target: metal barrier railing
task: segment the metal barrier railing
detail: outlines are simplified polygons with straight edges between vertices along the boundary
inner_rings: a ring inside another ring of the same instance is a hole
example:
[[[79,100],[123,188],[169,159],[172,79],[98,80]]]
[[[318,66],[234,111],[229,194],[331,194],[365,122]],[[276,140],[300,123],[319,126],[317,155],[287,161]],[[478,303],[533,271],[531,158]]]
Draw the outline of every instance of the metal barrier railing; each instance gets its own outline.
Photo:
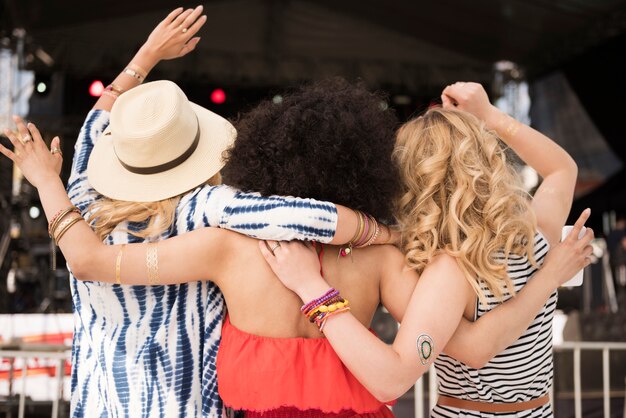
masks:
[[[565,342],[554,345],[554,352],[573,351],[574,387],[574,406],[575,418],[582,418],[582,396],[581,373],[581,351],[585,350],[596,351],[602,351],[603,402],[604,417],[609,418],[611,409],[610,402],[610,373],[609,360],[611,351],[622,351],[626,352],[626,343],[608,342]],[[417,381],[414,387],[414,398],[415,418],[424,418],[425,400],[423,379],[427,376],[429,380],[429,388],[428,403],[430,410],[434,406],[437,400],[437,394],[436,373],[432,365],[427,374],[422,378]],[[554,401],[554,384],[550,393],[552,401]],[[624,418],[626,418],[626,400],[625,398],[624,414]]]
[[[21,379],[21,388],[19,396],[18,413],[18,418],[24,418],[26,399],[26,386],[28,375],[28,368],[25,360],[36,358],[43,359],[56,360],[55,376],[57,387],[56,395],[52,400],[52,409],[51,418],[59,418],[59,407],[60,403],[63,398],[63,383],[65,372],[65,363],[69,358],[69,350],[57,352],[51,351],[33,351],[11,350],[0,350],[0,359],[10,359],[12,363],[9,385],[9,398],[13,397],[13,389],[12,385],[13,379],[13,365],[16,359],[23,359],[24,363],[22,368]]]
[[[611,351],[626,351],[626,343],[604,342],[564,342],[554,346],[555,352],[573,351],[574,388],[575,410],[575,418],[582,418],[581,355],[581,351],[586,350],[602,351],[603,403],[604,417],[610,417],[610,373],[609,360]],[[0,359],[21,359],[25,360],[35,358],[57,360],[55,375],[57,392],[52,401],[52,418],[58,418],[60,402],[63,398],[63,381],[65,373],[65,363],[69,356],[69,351],[60,352],[36,351],[0,350]],[[425,403],[424,388],[424,378],[429,378],[429,385],[428,404],[430,408],[435,405],[437,398],[436,374],[432,365],[428,373],[421,379],[417,381],[414,387],[414,398],[415,418],[424,418]],[[27,373],[28,369],[25,362],[22,371],[21,388],[19,397],[18,418],[23,418],[25,409]],[[10,385],[9,396],[13,395]],[[554,393],[551,391],[551,398],[554,399]],[[625,418],[626,418],[626,402],[625,404]]]

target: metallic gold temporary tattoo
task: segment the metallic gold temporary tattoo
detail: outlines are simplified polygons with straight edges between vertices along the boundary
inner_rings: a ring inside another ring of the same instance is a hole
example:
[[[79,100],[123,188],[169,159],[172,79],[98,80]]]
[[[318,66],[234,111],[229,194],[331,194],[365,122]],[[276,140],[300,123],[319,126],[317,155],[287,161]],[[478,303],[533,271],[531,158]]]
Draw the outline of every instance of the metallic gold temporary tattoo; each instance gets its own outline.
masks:
[[[426,365],[430,362],[434,352],[434,343],[431,337],[427,334],[420,334],[417,339],[417,348],[419,357],[422,364]]]

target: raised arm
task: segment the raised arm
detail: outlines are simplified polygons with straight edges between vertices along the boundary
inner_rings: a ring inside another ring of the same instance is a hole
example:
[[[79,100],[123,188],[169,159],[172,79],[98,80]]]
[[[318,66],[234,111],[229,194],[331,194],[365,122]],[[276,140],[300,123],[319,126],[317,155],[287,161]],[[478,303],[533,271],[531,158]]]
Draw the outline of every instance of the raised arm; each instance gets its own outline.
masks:
[[[224,259],[223,254],[230,252],[228,232],[217,228],[206,228],[159,242],[157,250],[158,258],[158,280],[151,276],[148,261],[149,246],[155,244],[128,244],[121,255],[122,245],[104,245],[89,226],[78,214],[70,213],[63,220],[78,220],[57,241],[76,277],[82,280],[95,280],[115,283],[119,277],[122,284],[149,285],[170,284],[209,279],[221,276],[220,272]],[[10,130],[4,130],[15,148],[14,153],[0,145],[0,152],[14,161],[23,172],[25,176],[38,190],[45,215],[49,221],[64,210],[73,207],[60,179],[54,169],[62,157],[58,154],[51,154],[34,125],[29,123],[28,129],[33,140],[22,143]],[[18,127],[23,129],[21,120],[18,120]],[[120,264],[119,275],[117,267],[118,259]],[[57,232],[62,229],[59,225]]]
[[[577,165],[565,150],[549,138],[529,126],[523,124],[491,105],[485,91],[479,83],[456,83],[443,90],[442,98],[444,107],[455,107],[473,114],[484,121],[487,127],[497,132],[502,140],[526,163],[538,172],[544,180],[533,197],[533,206],[537,219],[539,229],[543,232],[551,245],[559,243],[561,235],[561,230],[570,212],[577,175]]]
[[[88,114],[75,144],[75,150],[71,173],[67,188],[71,200],[84,215],[89,205],[100,195],[91,186],[87,180],[87,166],[94,144],[109,124],[109,113],[117,96],[122,92],[127,91],[141,84],[152,69],[162,60],[174,59],[185,55],[194,50],[200,39],[194,36],[206,21],[206,16],[200,16],[203,10],[202,5],[196,8],[185,10],[178,8],[174,10],[162,21],[155,28],[137,53],[113,81],[110,85],[110,90],[106,90],[95,103],[92,110]],[[54,138],[51,149],[60,147],[58,138]],[[181,25],[188,28],[186,32],[182,33]]]

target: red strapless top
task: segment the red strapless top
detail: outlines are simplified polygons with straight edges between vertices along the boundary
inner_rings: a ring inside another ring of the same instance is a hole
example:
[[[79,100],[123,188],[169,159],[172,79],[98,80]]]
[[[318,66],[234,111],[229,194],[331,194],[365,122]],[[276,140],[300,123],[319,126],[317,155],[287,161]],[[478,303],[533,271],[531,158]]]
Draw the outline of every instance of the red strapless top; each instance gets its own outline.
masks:
[[[318,411],[322,414],[338,414],[348,416],[359,414],[370,417],[394,417],[388,408],[365,389],[343,364],[325,338],[275,338],[252,335],[235,328],[226,316],[222,330],[222,338],[217,357],[217,370],[219,394],[225,405],[236,410],[262,412],[283,410]]]

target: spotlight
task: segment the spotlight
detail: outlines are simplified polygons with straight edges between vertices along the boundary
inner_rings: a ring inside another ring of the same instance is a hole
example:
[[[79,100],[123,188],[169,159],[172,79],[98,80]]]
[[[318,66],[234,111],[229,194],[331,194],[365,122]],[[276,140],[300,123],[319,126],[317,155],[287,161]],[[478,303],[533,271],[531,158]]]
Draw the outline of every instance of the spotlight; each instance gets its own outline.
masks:
[[[35,206],[31,206],[29,210],[29,215],[31,218],[32,219],[37,219],[41,215],[41,211],[39,207]]]
[[[101,80],[95,80],[90,84],[89,89],[89,94],[94,97],[100,97],[104,91],[104,86]]]
[[[50,91],[52,83],[51,82],[51,76],[46,74],[36,74],[34,81],[34,85],[36,93],[40,96],[47,96]]]
[[[225,91],[219,88],[214,90],[213,90],[210,97],[212,102],[216,104],[223,104],[226,100],[226,96]]]

